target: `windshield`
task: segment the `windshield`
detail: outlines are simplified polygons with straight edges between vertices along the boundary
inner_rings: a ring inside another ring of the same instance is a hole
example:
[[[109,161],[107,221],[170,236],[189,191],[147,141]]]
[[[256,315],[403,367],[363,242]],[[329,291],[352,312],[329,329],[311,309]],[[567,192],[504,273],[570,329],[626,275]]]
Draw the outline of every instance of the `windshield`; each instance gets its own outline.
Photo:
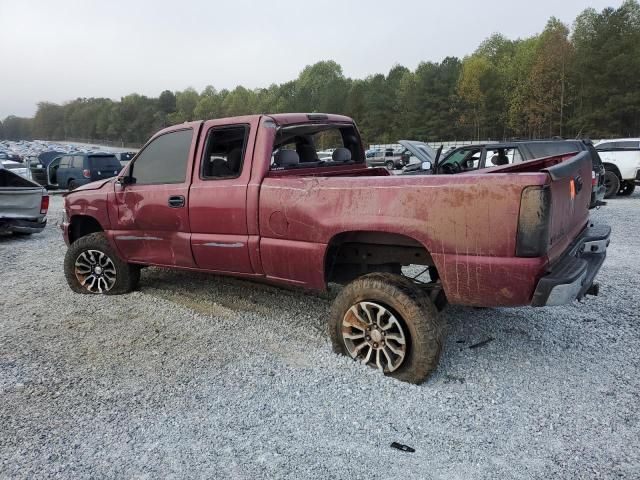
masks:
[[[304,124],[282,127],[278,130],[273,149],[271,170],[277,170],[295,168],[308,168],[331,165],[364,163],[364,155],[358,134],[353,124]]]

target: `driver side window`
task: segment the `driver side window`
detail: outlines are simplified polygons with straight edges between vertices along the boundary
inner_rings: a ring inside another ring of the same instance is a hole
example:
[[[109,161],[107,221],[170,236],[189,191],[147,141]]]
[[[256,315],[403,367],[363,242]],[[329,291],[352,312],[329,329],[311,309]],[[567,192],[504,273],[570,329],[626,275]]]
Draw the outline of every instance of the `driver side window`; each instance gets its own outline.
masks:
[[[162,184],[173,184],[184,183],[186,176],[186,170],[194,131],[190,128],[183,130],[175,131],[164,134],[156,138],[140,153],[132,164],[129,174],[134,178],[137,185]]]

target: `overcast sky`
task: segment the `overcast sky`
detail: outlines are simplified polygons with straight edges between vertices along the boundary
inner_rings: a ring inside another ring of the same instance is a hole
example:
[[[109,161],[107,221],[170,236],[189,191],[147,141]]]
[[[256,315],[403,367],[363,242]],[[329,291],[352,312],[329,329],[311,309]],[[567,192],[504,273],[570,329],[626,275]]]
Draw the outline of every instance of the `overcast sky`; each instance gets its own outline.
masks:
[[[180,90],[190,86],[200,91],[207,85],[230,89],[240,84],[250,88],[261,87],[294,79],[305,66],[320,60],[333,59],[342,65],[345,75],[358,78],[388,70],[398,63],[413,69],[422,61],[439,61],[449,55],[461,57],[470,53],[492,32],[500,32],[511,38],[525,37],[541,31],[549,17],[554,16],[569,24],[585,8],[619,7],[621,0],[538,0],[534,1],[472,0],[338,0],[334,1],[284,0],[177,1],[107,0],[0,0],[0,120],[11,114],[30,116],[34,114],[37,102],[45,100],[59,103],[79,97],[106,97],[117,99],[132,92],[156,97],[163,89]]]

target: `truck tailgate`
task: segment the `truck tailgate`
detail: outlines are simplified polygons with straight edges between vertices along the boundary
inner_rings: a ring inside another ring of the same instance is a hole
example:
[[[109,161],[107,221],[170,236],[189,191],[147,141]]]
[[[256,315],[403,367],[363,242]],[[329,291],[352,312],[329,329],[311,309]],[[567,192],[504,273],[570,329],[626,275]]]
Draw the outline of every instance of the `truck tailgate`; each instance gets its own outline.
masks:
[[[35,219],[41,216],[40,212],[41,208],[42,194],[42,189],[36,188],[6,188],[0,187],[0,218],[24,218]]]
[[[558,258],[587,225],[589,217],[589,207],[591,196],[591,181],[592,161],[588,151],[584,151],[567,160],[542,170],[549,175],[550,203],[549,247],[548,256],[551,262]]]
[[[36,219],[40,217],[41,204],[43,192],[43,188],[33,182],[5,169],[0,169],[0,218]]]

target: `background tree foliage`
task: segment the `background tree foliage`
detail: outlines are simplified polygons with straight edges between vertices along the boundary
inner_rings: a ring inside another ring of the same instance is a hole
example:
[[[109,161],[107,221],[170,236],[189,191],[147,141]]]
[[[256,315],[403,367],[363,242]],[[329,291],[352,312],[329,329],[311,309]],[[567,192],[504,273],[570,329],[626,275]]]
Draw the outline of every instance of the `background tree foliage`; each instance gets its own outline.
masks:
[[[305,67],[296,80],[253,90],[240,86],[230,91],[207,86],[201,93],[191,88],[176,92],[165,90],[156,99],[133,93],[117,101],[101,98],[79,98],[63,105],[41,102],[33,119],[10,116],[0,123],[0,138],[17,139],[35,138],[61,140],[72,138],[142,143],[154,132],[166,126],[187,121],[257,113],[302,112],[324,112],[346,114],[357,120],[366,143],[390,143],[402,138],[425,140],[533,138],[557,136],[640,136],[640,6],[637,0],[626,0],[618,9],[586,10],[577,17],[571,30],[555,18],[551,18],[540,35],[512,41],[497,33],[485,40],[474,53],[462,59],[447,57],[441,62],[423,62],[413,71],[397,64],[386,74],[376,74],[363,79],[346,78],[340,65],[333,61],[322,61]]]

